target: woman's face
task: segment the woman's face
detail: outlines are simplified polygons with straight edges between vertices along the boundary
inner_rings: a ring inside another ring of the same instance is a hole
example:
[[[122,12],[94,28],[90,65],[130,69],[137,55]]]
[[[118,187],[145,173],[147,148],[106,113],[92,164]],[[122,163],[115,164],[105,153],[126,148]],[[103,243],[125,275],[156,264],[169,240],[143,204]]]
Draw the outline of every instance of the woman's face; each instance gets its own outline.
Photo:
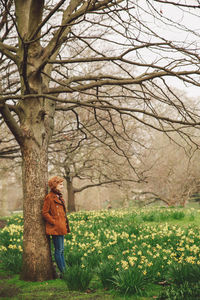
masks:
[[[63,182],[59,182],[61,183],[58,183],[56,189],[61,192],[62,192],[62,191],[64,187]]]

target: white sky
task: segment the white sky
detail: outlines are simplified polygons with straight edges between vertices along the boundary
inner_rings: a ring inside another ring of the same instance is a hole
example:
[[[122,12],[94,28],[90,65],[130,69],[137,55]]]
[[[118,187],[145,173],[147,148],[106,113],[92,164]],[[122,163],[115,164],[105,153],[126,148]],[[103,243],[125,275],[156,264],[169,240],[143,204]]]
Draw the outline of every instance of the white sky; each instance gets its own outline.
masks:
[[[191,47],[198,47],[200,50],[200,20],[198,15],[200,9],[190,9],[190,13],[187,12],[173,5],[158,3],[156,3],[152,0],[150,1],[160,14],[162,16],[170,20],[165,22],[169,23],[167,25],[157,19],[152,17],[152,11],[150,11],[151,7],[148,6],[146,0],[138,0],[138,4],[144,9],[142,15],[140,9],[140,16],[149,24],[150,28],[154,28],[157,33],[163,37],[168,40],[173,40],[183,42],[188,44],[188,48]],[[183,89],[188,96],[196,97],[200,97],[200,87],[190,86],[185,87],[178,79],[170,79],[172,85],[182,90]],[[171,19],[175,24],[185,26],[185,27],[191,29],[190,33],[187,29],[181,31],[180,28],[174,26],[174,24],[170,24]],[[191,5],[198,5],[197,0],[191,0],[185,1]],[[191,33],[195,31],[195,35]],[[180,3],[184,3],[182,0]],[[152,56],[150,59],[152,60]]]

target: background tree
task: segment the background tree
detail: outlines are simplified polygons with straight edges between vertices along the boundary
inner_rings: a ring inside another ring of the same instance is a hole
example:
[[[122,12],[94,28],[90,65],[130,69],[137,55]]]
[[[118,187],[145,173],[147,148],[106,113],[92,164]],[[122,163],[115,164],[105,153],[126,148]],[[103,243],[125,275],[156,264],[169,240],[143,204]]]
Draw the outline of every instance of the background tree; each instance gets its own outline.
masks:
[[[14,210],[21,208],[22,197],[21,192],[21,188],[19,188],[21,185],[21,159],[19,150],[19,146],[17,145],[16,141],[10,133],[5,123],[1,119],[0,126],[0,183],[0,187],[1,191],[0,196],[0,216],[4,216],[8,214],[11,208]]]
[[[19,146],[14,138],[10,133],[5,123],[1,120],[0,125],[0,159],[4,159],[13,160],[17,163],[19,163],[20,157],[20,150]]]
[[[2,91],[0,101],[0,111],[5,122],[21,148],[23,164],[24,223],[23,260],[22,278],[28,280],[44,280],[53,278],[52,265],[48,241],[45,235],[44,226],[41,216],[41,209],[44,197],[47,191],[47,178],[48,146],[53,133],[53,121],[55,113],[55,107],[67,112],[72,109],[76,115],[80,108],[84,110],[89,107],[93,108],[93,113],[101,127],[104,121],[99,117],[100,111],[114,111],[120,114],[121,119],[128,115],[145,125],[164,131],[177,130],[181,132],[183,126],[199,126],[199,115],[190,110],[190,106],[172,92],[170,85],[170,77],[181,83],[199,85],[198,48],[198,34],[184,18],[177,23],[174,17],[170,20],[161,14],[159,9],[160,5],[157,1],[142,1],[104,0],[100,1],[94,0],[52,1],[17,0],[13,1],[0,0],[1,18],[0,22],[1,38],[0,46],[1,58],[1,75]],[[178,41],[165,35],[166,24],[175,27],[177,31],[183,31],[184,35],[179,34]],[[159,110],[160,102],[171,112],[176,112],[177,117],[173,118]],[[190,8],[194,18],[199,6],[194,5],[188,9],[184,4],[184,9],[190,13]],[[87,72],[87,65],[99,62],[99,70],[94,65],[94,72]],[[109,92],[105,87],[119,86],[118,90],[110,88]],[[88,46],[91,50],[92,55],[87,56]],[[117,145],[120,154],[124,151]],[[75,52],[72,58],[70,49]],[[190,32],[190,38],[184,38]],[[84,95],[89,95],[89,98],[84,99]],[[134,66],[138,66],[137,72]],[[181,18],[179,13],[176,17]],[[172,100],[175,96],[176,102]]]
[[[49,150],[50,172],[53,174],[57,173],[61,175],[66,179],[68,196],[68,207],[69,211],[75,211],[75,194],[90,188],[104,185],[113,185],[122,186],[124,182],[137,182],[139,177],[143,177],[136,165],[136,160],[139,161],[139,149],[135,151],[136,146],[141,148],[142,144],[141,139],[137,132],[137,126],[130,118],[126,117],[126,124],[124,119],[123,121],[113,112],[112,114],[105,111],[98,115],[102,122],[100,126],[92,111],[89,109],[83,113],[79,112],[78,128],[73,115],[68,113],[68,123],[65,119],[65,115],[59,113],[56,123],[55,132]],[[78,182],[74,185],[75,180],[78,179]]]
[[[142,191],[151,196],[151,200],[162,200],[167,206],[178,205],[185,206],[186,202],[190,199],[193,193],[197,193],[199,189],[200,168],[198,163],[200,154],[198,146],[199,142],[199,135],[198,130],[190,129],[187,136],[185,136],[183,140],[177,133],[172,133],[168,136],[162,133],[153,134],[151,138],[151,145],[149,150],[144,157],[143,161],[145,168],[149,170],[146,174],[146,183],[141,185]],[[194,145],[196,140],[196,146]]]

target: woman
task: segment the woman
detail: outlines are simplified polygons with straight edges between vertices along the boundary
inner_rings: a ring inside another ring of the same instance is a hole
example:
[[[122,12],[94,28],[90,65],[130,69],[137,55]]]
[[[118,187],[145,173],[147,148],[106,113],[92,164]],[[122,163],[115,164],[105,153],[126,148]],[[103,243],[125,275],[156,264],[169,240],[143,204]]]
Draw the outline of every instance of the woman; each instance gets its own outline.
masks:
[[[46,223],[46,234],[52,236],[52,238],[55,250],[54,256],[58,267],[61,273],[63,273],[66,267],[64,257],[64,235],[70,232],[68,220],[66,214],[66,210],[64,202],[62,195],[63,187],[63,178],[56,176],[48,180],[48,184],[51,190],[45,198],[42,213]]]

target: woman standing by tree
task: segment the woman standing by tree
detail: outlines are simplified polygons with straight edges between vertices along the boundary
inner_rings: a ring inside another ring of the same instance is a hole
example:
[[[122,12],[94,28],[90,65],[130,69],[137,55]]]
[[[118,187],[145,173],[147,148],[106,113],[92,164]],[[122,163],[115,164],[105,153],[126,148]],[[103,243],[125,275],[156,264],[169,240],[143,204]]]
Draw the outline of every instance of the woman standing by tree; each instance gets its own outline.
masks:
[[[69,223],[66,214],[66,210],[64,200],[62,195],[63,187],[63,183],[64,179],[57,176],[51,178],[48,182],[49,186],[51,190],[45,198],[44,205],[43,204],[42,214],[45,220],[46,224],[46,234],[53,237],[52,238],[55,250],[54,257],[61,274],[64,272],[66,267],[64,257],[64,235],[70,232]]]

